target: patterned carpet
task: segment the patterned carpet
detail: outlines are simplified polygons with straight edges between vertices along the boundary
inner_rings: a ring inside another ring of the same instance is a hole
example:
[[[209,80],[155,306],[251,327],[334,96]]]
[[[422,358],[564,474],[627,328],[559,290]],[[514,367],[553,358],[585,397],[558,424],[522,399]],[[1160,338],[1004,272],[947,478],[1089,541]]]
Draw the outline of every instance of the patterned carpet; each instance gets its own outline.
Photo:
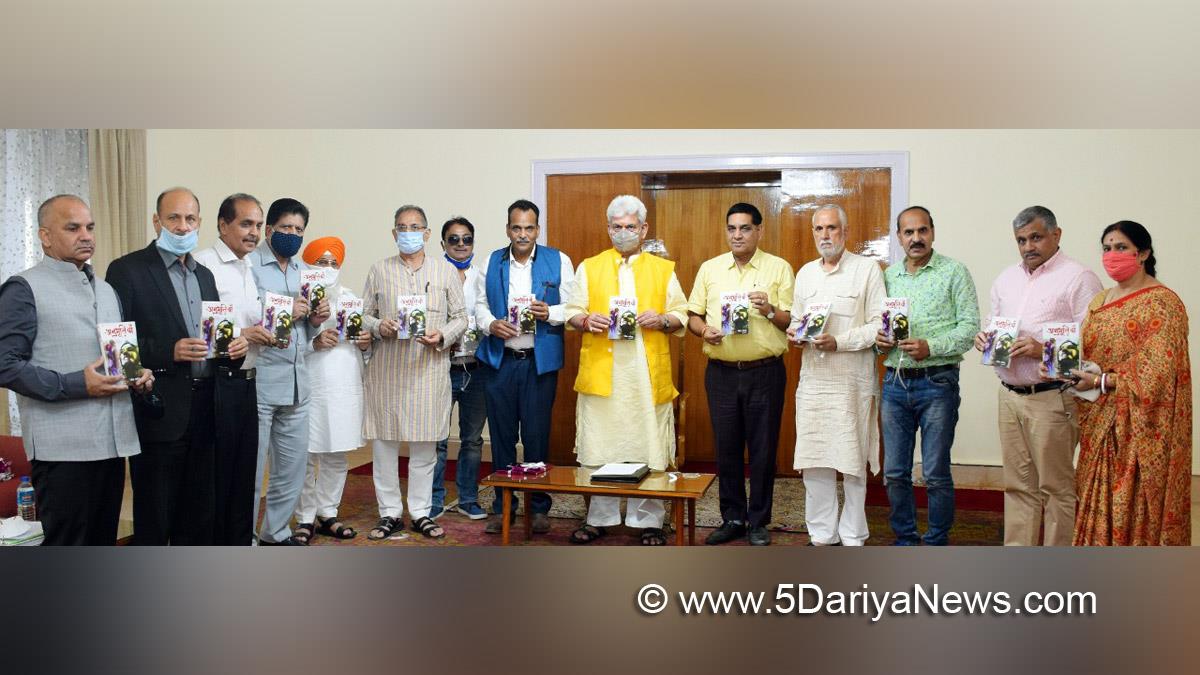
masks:
[[[347,478],[340,517],[360,533],[354,540],[338,540],[317,534],[312,545],[434,546],[499,546],[499,535],[488,535],[483,532],[486,520],[473,521],[453,512],[443,515],[438,521],[448,534],[441,540],[430,540],[408,530],[401,538],[375,542],[367,539],[366,534],[379,518],[371,476],[353,471]],[[801,479],[778,478],[775,487],[772,533],[773,545],[804,545],[809,542],[804,525],[804,489]],[[515,545],[570,545],[569,536],[579,525],[584,512],[582,497],[555,494],[551,517],[551,531],[526,541],[519,518],[510,542]],[[1000,545],[1002,541],[1003,513],[992,510],[973,510],[959,509],[950,539],[954,545]],[[712,528],[720,524],[716,484],[697,505],[697,544],[701,544]],[[887,507],[867,505],[867,516],[871,536],[867,545],[888,545],[895,541],[887,524]],[[639,531],[620,526],[608,529],[608,535],[590,545],[639,545]],[[490,487],[480,491],[480,503],[489,505],[492,497]],[[454,500],[454,486],[451,481],[447,486],[447,503]],[[918,509],[918,523],[925,523],[925,510]],[[407,481],[402,478],[402,484],[407,491]],[[744,540],[730,545],[746,545]]]

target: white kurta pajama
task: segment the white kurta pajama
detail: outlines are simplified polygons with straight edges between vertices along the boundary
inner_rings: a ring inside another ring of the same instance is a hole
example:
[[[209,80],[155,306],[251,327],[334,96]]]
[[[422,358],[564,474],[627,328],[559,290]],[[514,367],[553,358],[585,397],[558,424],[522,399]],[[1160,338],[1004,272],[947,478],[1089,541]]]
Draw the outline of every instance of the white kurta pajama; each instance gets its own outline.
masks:
[[[372,357],[366,367],[363,436],[373,440],[373,473],[380,516],[401,517],[403,505],[398,472],[398,455],[400,442],[409,443],[409,513],[414,518],[427,517],[430,511],[433,473],[436,463],[436,443],[448,435],[451,404],[449,350],[467,328],[462,282],[456,269],[441,257],[427,254],[417,270],[406,266],[399,255],[375,263],[369,272],[364,292],[364,326],[375,338]],[[396,318],[399,295],[426,295],[427,331],[440,331],[443,343],[431,348],[414,340],[381,339],[377,329],[381,320]]]
[[[307,358],[310,382],[309,425],[309,452],[306,476],[296,517],[299,523],[312,523],[315,515],[324,518],[336,517],[344,488],[348,466],[346,453],[365,445],[362,432],[363,414],[363,352],[352,342],[341,342],[329,350],[313,351]],[[339,299],[353,299],[358,297],[339,284],[327,291],[333,313],[319,330],[336,329],[336,304]]]
[[[807,303],[828,302],[832,304],[825,331],[837,340],[837,352],[820,352],[810,343],[806,343],[796,396],[796,442],[793,468],[802,471],[806,490],[806,518],[812,543],[860,545],[869,537],[865,516],[866,472],[879,473],[879,434],[878,425],[879,391],[875,365],[874,340],[880,322],[882,301],[886,294],[882,273],[876,261],[845,251],[833,271],[824,271],[820,258],[803,266],[797,274],[792,315],[797,317]],[[843,473],[844,507],[839,520],[836,492],[836,473]]]
[[[613,391],[621,394],[607,397],[579,393],[576,420],[576,452],[579,464],[590,471],[610,462],[646,462],[652,470],[664,470],[674,456],[676,445],[672,402],[654,404],[642,332],[644,328],[638,327],[634,341],[613,340]],[[635,528],[661,528],[665,512],[662,500],[628,499],[626,524]],[[564,286],[567,321],[580,314],[588,314],[588,281],[585,261],[579,265],[572,281]],[[619,498],[592,496],[586,523],[598,527],[620,524]],[[666,290],[665,313],[675,317],[682,327],[673,334],[682,337],[687,319],[687,300],[676,276],[673,272]],[[618,268],[619,293],[623,296],[637,296],[632,265],[638,253],[622,261]]]

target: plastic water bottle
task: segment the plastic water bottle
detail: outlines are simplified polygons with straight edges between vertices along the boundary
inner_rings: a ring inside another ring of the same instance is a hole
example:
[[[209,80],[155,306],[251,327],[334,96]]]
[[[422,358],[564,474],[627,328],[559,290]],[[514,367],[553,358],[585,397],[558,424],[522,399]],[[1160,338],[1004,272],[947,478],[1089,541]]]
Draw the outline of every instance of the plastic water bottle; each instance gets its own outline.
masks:
[[[24,520],[29,521],[37,521],[34,489],[31,483],[29,476],[22,476],[17,491],[17,503],[19,516]]]

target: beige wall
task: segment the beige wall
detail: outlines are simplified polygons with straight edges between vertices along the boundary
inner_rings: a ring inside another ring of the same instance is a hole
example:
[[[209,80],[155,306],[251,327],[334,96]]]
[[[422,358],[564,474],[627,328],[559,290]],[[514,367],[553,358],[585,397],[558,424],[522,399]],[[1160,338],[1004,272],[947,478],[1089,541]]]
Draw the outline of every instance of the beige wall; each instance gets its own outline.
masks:
[[[1200,313],[1200,276],[1188,261],[1196,241],[1191,220],[1200,210],[1200,132],[1194,131],[339,131],[201,131],[151,130],[148,134],[148,215],[159,190],[175,184],[195,189],[203,204],[202,246],[215,239],[215,210],[221,198],[237,190],[254,194],[266,203],[280,196],[296,196],[312,209],[308,237],[336,234],[348,243],[344,279],[360,285],[371,262],[395,251],[389,232],[393,209],[407,201],[423,205],[435,226],[451,215],[465,215],[478,226],[478,248],[484,252],[504,244],[505,207],[516,198],[530,195],[531,160],[594,157],[783,153],[792,154],[820,151],[908,151],[910,155],[910,202],[929,206],[938,222],[936,249],[966,263],[977,282],[984,314],[991,280],[1017,257],[1009,223],[1019,209],[1038,202],[1054,210],[1064,231],[1064,250],[1101,274],[1097,240],[1102,227],[1121,218],[1145,223],[1155,238],[1161,280],[1176,290],[1193,312]],[[969,358],[963,374],[963,401],[954,456],[955,463],[999,465],[1000,454],[995,432],[995,376]],[[1200,474],[1200,456],[1193,456],[1193,471]],[[1191,357],[1196,362],[1198,340],[1193,339]]]

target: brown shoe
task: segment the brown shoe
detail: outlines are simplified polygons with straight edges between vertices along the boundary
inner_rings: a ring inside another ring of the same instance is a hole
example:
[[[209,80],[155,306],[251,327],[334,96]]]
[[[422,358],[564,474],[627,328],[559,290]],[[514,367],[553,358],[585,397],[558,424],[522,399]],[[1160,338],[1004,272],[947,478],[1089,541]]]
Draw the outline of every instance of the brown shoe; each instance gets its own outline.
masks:
[[[549,532],[551,528],[551,525],[547,514],[543,513],[534,513],[532,516],[532,532],[541,534]]]
[[[487,534],[502,534],[502,515],[493,514],[488,517],[484,532]]]

